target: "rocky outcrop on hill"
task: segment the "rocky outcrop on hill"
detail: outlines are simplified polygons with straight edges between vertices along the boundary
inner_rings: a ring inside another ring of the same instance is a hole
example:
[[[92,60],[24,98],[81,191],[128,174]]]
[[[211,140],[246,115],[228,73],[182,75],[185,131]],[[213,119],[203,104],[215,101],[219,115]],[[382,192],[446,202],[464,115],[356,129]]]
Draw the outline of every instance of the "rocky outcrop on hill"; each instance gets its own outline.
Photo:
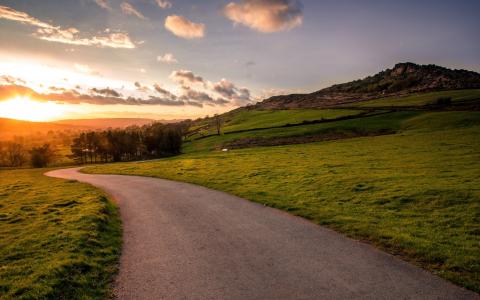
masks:
[[[454,70],[434,65],[420,65],[408,62],[406,63],[398,63],[392,69],[388,69],[377,74],[366,78],[342,84],[337,84],[310,94],[296,94],[276,96],[267,99],[254,105],[255,108],[268,109],[309,108],[321,108],[361,101],[397,95],[404,95],[412,93],[444,90],[467,89],[480,88],[480,74],[472,71],[462,70]]]

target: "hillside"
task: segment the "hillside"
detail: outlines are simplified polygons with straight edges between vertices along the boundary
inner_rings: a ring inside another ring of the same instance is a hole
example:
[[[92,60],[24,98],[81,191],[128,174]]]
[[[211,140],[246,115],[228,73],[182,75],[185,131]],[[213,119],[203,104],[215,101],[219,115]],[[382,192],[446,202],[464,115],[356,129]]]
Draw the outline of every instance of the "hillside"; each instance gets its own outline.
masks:
[[[96,130],[101,130],[109,128],[124,128],[133,125],[141,126],[155,122],[160,122],[165,123],[170,122],[174,122],[177,120],[171,121],[157,120],[142,118],[111,118],[89,119],[69,119],[50,122],[35,122],[4,118],[0,118],[0,140],[10,139],[15,136],[26,136],[38,134],[45,134],[51,131],[67,131]]]
[[[70,119],[55,121],[53,123],[57,124],[78,126],[87,127],[91,129],[96,129],[119,128],[124,128],[129,126],[136,125],[140,126],[152,123],[157,121],[156,120],[145,118],[96,118],[94,119]],[[162,120],[158,122],[166,122]]]
[[[65,124],[59,124],[48,122],[35,122],[12,119],[4,118],[0,118],[0,140],[12,138],[14,136],[23,136],[35,134],[40,133],[47,133],[50,131],[64,131],[69,130],[74,131],[88,129],[88,127],[77,126],[73,125]]]
[[[296,94],[276,96],[267,99],[254,105],[253,108],[264,109],[314,108],[323,108],[343,104],[386,97],[406,95],[416,93],[435,91],[467,89],[476,89],[480,88],[480,74],[472,71],[462,70],[454,70],[434,65],[420,65],[408,62],[406,63],[398,63],[391,69],[385,70],[375,75],[366,77],[366,78],[332,86],[309,94]]]

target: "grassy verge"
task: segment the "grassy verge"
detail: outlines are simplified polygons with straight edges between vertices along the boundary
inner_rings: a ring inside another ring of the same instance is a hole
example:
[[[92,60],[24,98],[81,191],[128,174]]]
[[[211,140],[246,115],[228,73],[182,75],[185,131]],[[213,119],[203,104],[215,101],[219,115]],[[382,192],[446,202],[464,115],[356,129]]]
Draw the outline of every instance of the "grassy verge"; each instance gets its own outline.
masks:
[[[305,217],[319,224],[328,226],[355,238],[369,241],[379,247],[424,267],[442,277],[480,293],[480,190],[480,129],[478,125],[469,127],[455,126],[443,130],[431,131],[412,130],[393,135],[360,138],[309,144],[236,150],[225,153],[195,153],[153,162],[115,164],[90,167],[84,170],[94,173],[113,173],[160,177],[175,180],[190,182],[221,190]],[[411,118],[416,116],[406,112]]]
[[[43,176],[44,170],[0,170],[0,299],[100,299],[110,296],[109,286],[112,276],[116,273],[121,244],[121,225],[117,208],[98,190],[86,184]]]

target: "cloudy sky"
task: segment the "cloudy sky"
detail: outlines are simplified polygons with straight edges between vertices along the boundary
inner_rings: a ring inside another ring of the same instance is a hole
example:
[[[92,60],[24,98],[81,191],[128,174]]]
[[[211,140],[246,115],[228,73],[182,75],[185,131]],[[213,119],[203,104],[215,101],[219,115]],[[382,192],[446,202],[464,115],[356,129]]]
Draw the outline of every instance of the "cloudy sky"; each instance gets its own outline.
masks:
[[[478,33],[480,1],[455,0],[447,1],[419,0],[391,1],[385,0],[96,0],[0,0],[0,117],[11,117],[43,120],[67,118],[106,117],[146,117],[159,119],[190,118],[214,114],[254,102],[275,94],[298,92],[311,92],[330,85],[363,77],[405,61],[480,71],[480,41]]]

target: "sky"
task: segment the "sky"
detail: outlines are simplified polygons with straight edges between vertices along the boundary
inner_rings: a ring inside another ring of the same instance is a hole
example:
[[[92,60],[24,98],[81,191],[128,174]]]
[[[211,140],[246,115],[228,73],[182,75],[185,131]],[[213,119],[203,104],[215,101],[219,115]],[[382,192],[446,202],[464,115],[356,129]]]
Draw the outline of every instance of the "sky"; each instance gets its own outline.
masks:
[[[142,117],[158,119],[174,119],[195,118],[227,111],[240,106],[248,105],[277,94],[312,92],[336,83],[346,82],[374,74],[399,62],[411,62],[480,71],[479,0],[438,1],[418,0],[195,0],[0,0],[0,116],[39,121],[72,118],[118,117]]]

